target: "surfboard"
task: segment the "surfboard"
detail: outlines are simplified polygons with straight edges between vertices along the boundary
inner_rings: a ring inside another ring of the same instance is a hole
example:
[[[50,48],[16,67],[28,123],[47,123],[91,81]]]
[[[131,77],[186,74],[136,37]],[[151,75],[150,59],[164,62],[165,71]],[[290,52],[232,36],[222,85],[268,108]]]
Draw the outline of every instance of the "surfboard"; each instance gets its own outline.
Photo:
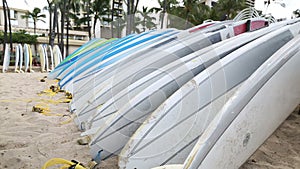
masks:
[[[55,67],[59,65],[62,59],[62,57],[59,46],[58,45],[54,45],[53,50],[54,63]]]
[[[46,45],[42,45],[43,49],[43,51],[45,59],[46,71],[49,72],[50,71],[49,66],[49,60],[48,56],[47,47]]]
[[[300,99],[300,89],[298,85],[300,81],[298,77],[300,72],[299,66],[300,60],[300,40],[299,35],[289,43],[283,47],[259,68],[238,90],[233,97],[229,100],[211,123],[197,143],[186,161],[185,160],[184,169],[191,168],[218,168],[221,166],[225,168],[239,168],[254,152],[276,129],[288,116],[299,103]]]
[[[8,44],[5,44],[5,50],[3,64],[2,72],[4,73],[8,71],[9,67],[10,59],[10,49],[8,48],[10,48]]]
[[[23,52],[23,48],[21,44],[18,44],[19,50],[19,54],[20,60],[19,64],[20,62],[19,68],[21,69],[19,69],[22,74],[23,72],[22,68],[23,66],[23,59],[24,55]]]
[[[29,68],[30,57],[29,54],[29,49],[27,44],[24,44],[24,49],[23,47],[24,51],[24,57],[25,59],[24,60],[25,72],[28,72]]]
[[[29,59],[29,67],[28,72],[34,72],[32,68],[33,59],[31,46],[29,45],[28,45]]]
[[[45,58],[45,56],[42,44],[41,43],[38,47],[38,52],[40,57],[41,71],[41,72],[45,72],[46,63]]]
[[[18,67],[19,69],[19,60],[20,56],[18,55],[20,55],[19,51],[19,47],[18,44],[15,48],[15,72],[18,73],[19,72]]]

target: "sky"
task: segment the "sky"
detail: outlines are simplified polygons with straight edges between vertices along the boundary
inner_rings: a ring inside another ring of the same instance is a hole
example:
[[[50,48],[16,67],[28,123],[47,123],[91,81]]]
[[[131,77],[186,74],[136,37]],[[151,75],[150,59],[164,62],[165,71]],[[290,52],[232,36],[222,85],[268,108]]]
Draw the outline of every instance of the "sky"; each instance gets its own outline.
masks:
[[[269,6],[268,9],[264,4],[264,0],[256,0],[255,4],[255,8],[261,10],[265,13],[270,13],[276,18],[291,18],[292,12],[293,11],[297,9],[300,9],[300,0],[275,0],[278,2],[276,3],[272,2]],[[8,4],[10,7],[26,9],[31,10],[35,7],[42,9],[46,6],[47,6],[47,0],[7,0]],[[156,7],[160,6],[159,5],[156,0],[140,0],[140,8],[143,6]],[[41,28],[47,28],[47,24],[39,23],[38,22],[38,27]],[[284,3],[285,4],[285,8],[280,5],[280,3]],[[47,16],[48,12],[47,11],[43,11]]]

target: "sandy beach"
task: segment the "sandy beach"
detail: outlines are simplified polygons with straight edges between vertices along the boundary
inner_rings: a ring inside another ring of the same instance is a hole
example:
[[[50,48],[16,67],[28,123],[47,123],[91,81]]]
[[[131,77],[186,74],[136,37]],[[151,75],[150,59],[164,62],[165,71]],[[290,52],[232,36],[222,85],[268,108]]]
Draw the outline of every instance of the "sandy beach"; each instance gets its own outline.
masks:
[[[81,134],[72,121],[68,122],[70,119],[67,103],[58,103],[66,98],[64,93],[59,93],[53,96],[48,93],[40,93],[50,88],[48,87],[56,81],[48,80],[41,82],[46,73],[25,73],[21,74],[13,73],[0,73],[0,169],[34,169],[41,168],[45,162],[52,158],[63,158],[69,160],[73,159],[81,162],[85,164],[90,161],[89,148],[87,145],[78,145],[77,140]],[[277,130],[240,169],[294,169],[300,168],[300,116],[298,111],[294,111],[288,118]],[[110,169],[117,168],[116,158],[102,162],[98,168],[105,168]],[[32,108],[37,105],[45,107],[48,111],[44,114],[36,112],[32,112]]]

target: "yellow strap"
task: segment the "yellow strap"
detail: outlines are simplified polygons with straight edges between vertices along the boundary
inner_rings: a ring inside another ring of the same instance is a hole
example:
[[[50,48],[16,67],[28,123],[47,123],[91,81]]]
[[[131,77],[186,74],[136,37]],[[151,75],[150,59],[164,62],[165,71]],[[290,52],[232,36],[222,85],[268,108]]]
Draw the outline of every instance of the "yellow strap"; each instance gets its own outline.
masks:
[[[49,167],[56,165],[63,165],[63,166],[59,168],[61,169],[66,169],[70,167],[71,166],[76,164],[75,169],[87,169],[79,164],[81,163],[79,163],[77,164],[67,160],[60,158],[53,158],[46,162],[42,168],[43,169],[47,169]]]

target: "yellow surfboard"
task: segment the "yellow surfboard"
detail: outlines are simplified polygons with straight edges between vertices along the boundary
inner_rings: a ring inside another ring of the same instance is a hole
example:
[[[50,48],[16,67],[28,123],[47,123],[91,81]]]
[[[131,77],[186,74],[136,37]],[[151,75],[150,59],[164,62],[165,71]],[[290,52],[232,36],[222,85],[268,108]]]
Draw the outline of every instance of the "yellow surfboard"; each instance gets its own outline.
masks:
[[[33,59],[32,54],[31,46],[29,45],[28,44],[29,56],[29,72],[34,72],[32,68]]]

